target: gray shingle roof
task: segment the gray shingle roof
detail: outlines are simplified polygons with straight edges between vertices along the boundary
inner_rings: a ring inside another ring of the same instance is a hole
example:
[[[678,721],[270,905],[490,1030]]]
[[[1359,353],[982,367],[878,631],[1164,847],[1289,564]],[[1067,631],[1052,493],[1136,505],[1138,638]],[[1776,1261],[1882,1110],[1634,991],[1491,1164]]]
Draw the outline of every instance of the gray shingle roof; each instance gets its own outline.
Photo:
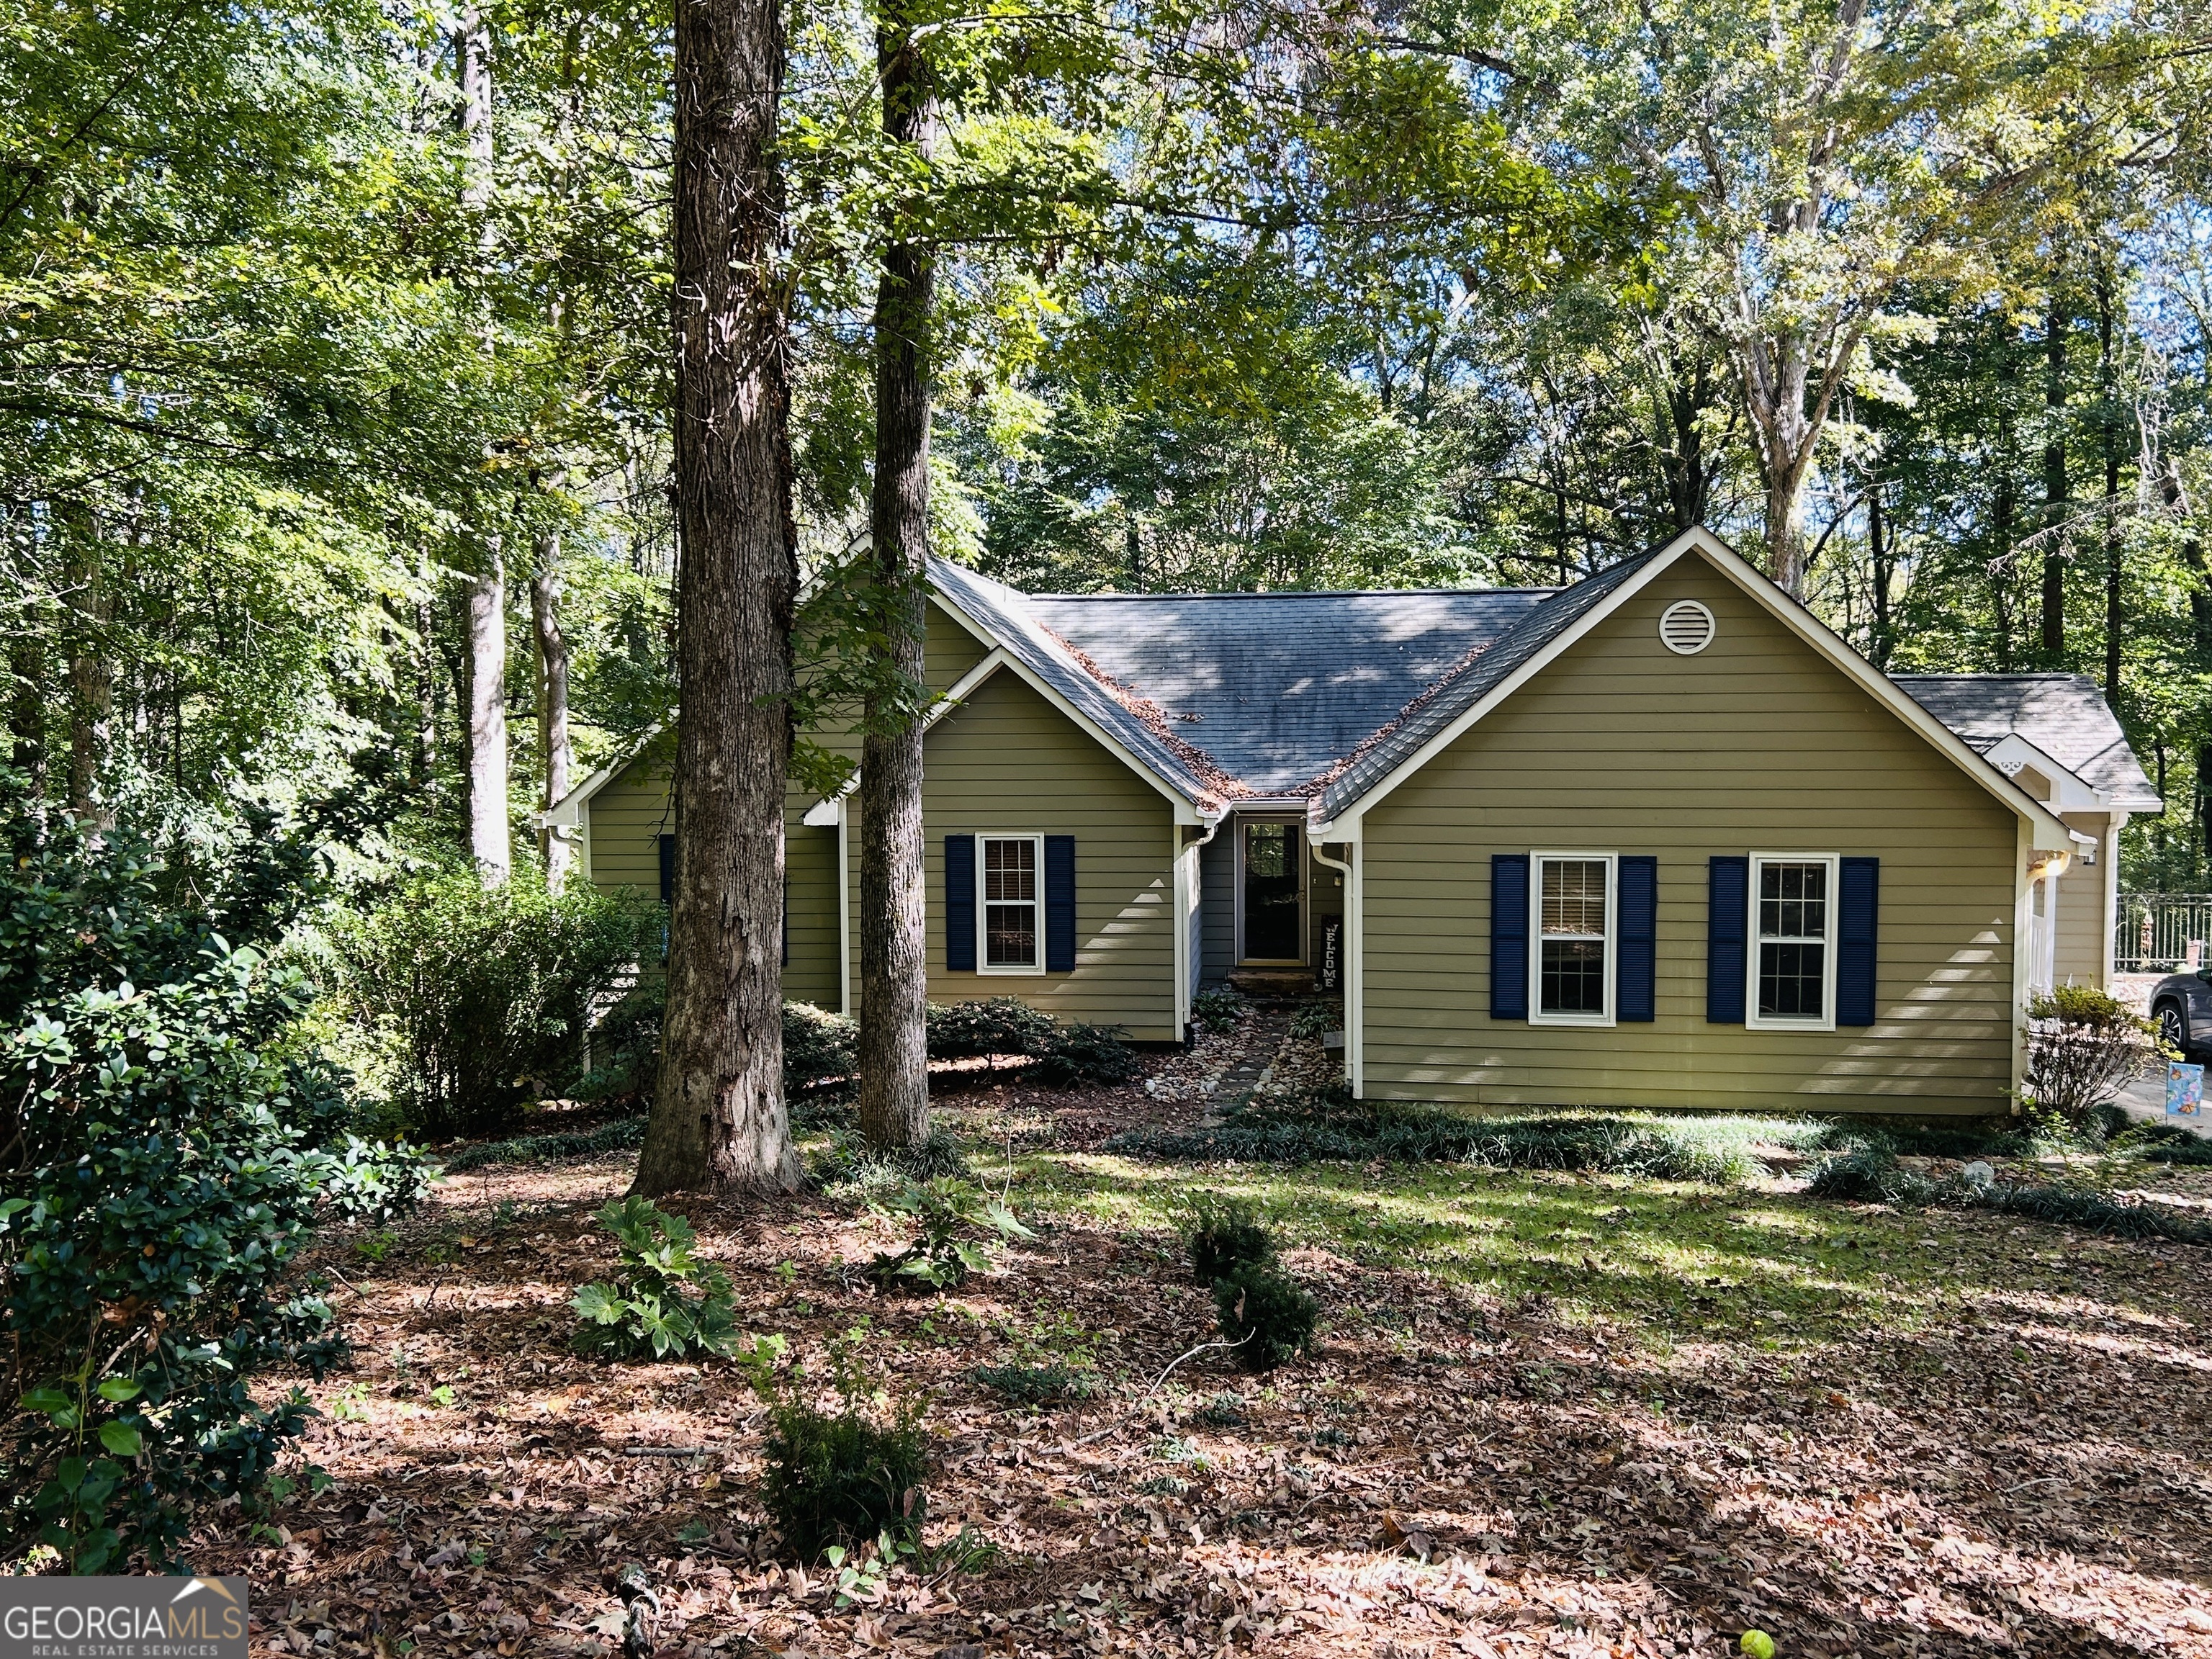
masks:
[[[1254,793],[1267,795],[1301,793],[1475,650],[1493,645],[1547,599],[1550,589],[1431,592],[1238,593],[1144,596],[1036,596],[1029,601],[1030,612],[1114,678],[1157,702],[1176,732],[1200,747]]]
[[[1302,796],[1327,820],[1356,800],[1641,570],[1657,551],[1626,560],[1570,588],[1197,595],[1026,595],[955,565],[932,560],[931,581],[1036,675],[1181,795],[1209,810],[1250,796]],[[1981,751],[2014,731],[2128,810],[2157,810],[2159,802],[2094,683],[2078,675],[1896,675],[1899,688]]]
[[[1891,677],[1902,690],[1978,750],[1984,750],[2014,732],[2111,799],[2115,807],[2130,811],[2158,811],[2161,804],[2096,684],[2087,677],[2062,673],[2034,674],[1902,674]]]

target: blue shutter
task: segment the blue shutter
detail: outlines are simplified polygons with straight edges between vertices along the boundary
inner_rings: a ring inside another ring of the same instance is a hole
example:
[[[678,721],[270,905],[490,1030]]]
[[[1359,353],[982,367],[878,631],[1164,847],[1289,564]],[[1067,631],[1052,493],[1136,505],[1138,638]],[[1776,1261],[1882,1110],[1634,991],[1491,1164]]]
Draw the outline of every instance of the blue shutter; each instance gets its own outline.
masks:
[[[672,834],[662,834],[658,836],[659,901],[664,905],[672,905],[675,889],[676,872],[675,836]]]
[[[1073,972],[1076,964],[1076,936],[1075,837],[1064,836],[1047,836],[1044,840],[1045,969],[1053,973]]]
[[[1867,857],[1845,857],[1839,860],[1839,903],[1836,1017],[1838,1026],[1867,1026],[1875,1023],[1879,859]]]
[[[945,836],[944,881],[945,898],[945,963],[947,972],[974,972],[976,966],[975,856],[974,836],[963,835]]]
[[[1615,1018],[1621,1023],[1652,1022],[1656,1016],[1656,857],[1639,855],[1620,857],[1618,861],[1617,886],[1619,916],[1616,955]]]
[[[1748,927],[1748,857],[1713,857],[1710,861],[1709,891],[1707,1020],[1713,1024],[1744,1024]]]
[[[1496,854],[1492,858],[1490,980],[1490,1018],[1503,1020],[1525,1020],[1528,1017],[1529,857],[1524,854]]]

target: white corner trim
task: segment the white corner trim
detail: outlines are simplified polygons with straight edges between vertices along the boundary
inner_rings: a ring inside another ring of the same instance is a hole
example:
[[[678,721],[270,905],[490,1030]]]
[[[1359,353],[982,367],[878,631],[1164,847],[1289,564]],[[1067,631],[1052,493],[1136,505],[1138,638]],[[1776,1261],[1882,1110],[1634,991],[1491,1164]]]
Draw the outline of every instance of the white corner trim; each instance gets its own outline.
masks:
[[[839,796],[835,802],[835,824],[836,834],[839,941],[840,1013],[849,1018],[855,1015],[852,984],[853,944],[851,907],[852,901],[848,818],[846,797]]]
[[[1341,811],[1339,818],[1362,815],[1456,740],[1692,550],[1701,552],[1738,587],[1811,645],[1880,703],[1936,746],[1985,791],[2028,824],[2039,846],[2061,848],[2069,845],[2069,832],[2058,818],[1873,667],[1836,634],[1709,532],[1699,527],[1684,532],[1655,555],[1636,573]]]

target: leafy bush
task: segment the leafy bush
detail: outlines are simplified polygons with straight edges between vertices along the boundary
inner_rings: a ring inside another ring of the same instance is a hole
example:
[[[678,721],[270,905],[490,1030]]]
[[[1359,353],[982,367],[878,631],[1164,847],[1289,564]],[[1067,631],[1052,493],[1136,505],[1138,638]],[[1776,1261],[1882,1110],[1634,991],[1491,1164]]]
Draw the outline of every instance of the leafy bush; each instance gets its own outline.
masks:
[[[1289,1033],[1294,1037],[1311,1041],[1319,1041],[1330,1032],[1340,1029],[1343,1018],[1341,1011],[1334,1004],[1316,1003],[1303,1007],[1291,1018]]]
[[[2154,1028],[2136,1017],[2125,1004],[2101,991],[2069,985],[2034,997],[2028,1006],[2027,1080],[2036,1114],[2053,1115],[2075,1133],[2102,1126],[2099,1113],[2150,1060]]]
[[[1326,1161],[1449,1162],[1547,1170],[1598,1170],[1647,1178],[1737,1184],[1754,1172],[1754,1161],[1742,1152],[1705,1145],[1694,1121],[1676,1124],[1601,1115],[1476,1120],[1433,1108],[1370,1106],[1325,1095],[1308,1101],[1236,1108],[1218,1127],[1183,1131],[1137,1130],[1115,1135],[1104,1150],[1165,1159],[1293,1164]]]
[[[325,1215],[384,1220],[413,1203],[432,1173],[408,1149],[372,1146],[355,1135],[348,1079],[299,1035],[313,990],[300,970],[272,956],[301,908],[322,891],[319,845],[343,827],[334,811],[291,822],[249,808],[237,835],[157,850],[128,822],[94,841],[64,819],[35,817],[13,778],[0,775],[0,830],[9,855],[0,872],[0,1334],[15,1373],[0,1538],[9,1560],[41,1539],[76,1572],[118,1571],[133,1554],[166,1569],[204,1506],[234,1499],[263,1504],[277,1461],[313,1410],[300,1389],[255,1397],[264,1372],[285,1365],[319,1377],[346,1352],[325,1302],[287,1278]]]
[[[784,1085],[787,1097],[793,1097],[852,1075],[857,1065],[857,1023],[847,1016],[827,1012],[808,1003],[786,1002],[782,1011]]]
[[[648,1105],[655,1090],[665,1012],[665,980],[656,975],[642,978],[590,1028],[587,1044],[588,1066],[570,1091],[580,1100],[627,1105],[641,1109]]]
[[[1219,1332],[1224,1340],[1242,1345],[1235,1351],[1239,1364],[1255,1373],[1273,1370],[1308,1348],[1319,1321],[1319,1301],[1282,1272],[1267,1262],[1243,1261],[1215,1282],[1213,1288]]]
[[[989,1267],[989,1239],[1027,1238],[1034,1236],[1000,1200],[957,1176],[940,1176],[923,1182],[906,1182],[890,1193],[870,1199],[870,1209],[884,1220],[916,1226],[919,1236],[897,1255],[878,1253],[869,1266],[872,1277],[886,1288],[901,1285],[941,1290],[957,1287],[971,1273]]]
[[[1191,1257],[1194,1281],[1209,1287],[1242,1265],[1273,1263],[1276,1253],[1273,1241],[1247,1201],[1211,1194],[1200,1194],[1188,1203],[1181,1228]]]
[[[575,1341],[580,1350],[621,1358],[685,1358],[699,1352],[727,1356],[738,1348],[733,1291],[727,1275],[719,1266],[697,1260],[696,1231],[684,1216],[662,1212],[647,1198],[633,1195],[603,1206],[596,1217],[617,1242],[620,1262],[615,1283],[588,1283],[576,1291],[570,1304],[582,1322]]]
[[[562,1131],[483,1143],[465,1148],[446,1159],[445,1169],[455,1173],[501,1164],[541,1164],[562,1162],[642,1146],[647,1120],[641,1116],[619,1119],[587,1130]]]
[[[1112,1085],[1130,1082],[1138,1073],[1136,1054],[1121,1039],[1121,1028],[1077,1024],[1058,1029],[1037,1055],[1038,1078],[1049,1087],[1075,1087],[1087,1085]]]
[[[384,904],[335,925],[331,935],[356,1014],[380,1032],[391,1053],[392,1103],[410,1127],[441,1137],[505,1127],[528,1101],[558,1091],[576,1079],[591,1010],[643,957],[654,923],[648,908],[579,882],[558,896],[521,876],[498,889],[484,890],[472,872],[444,871],[411,881]]]
[[[879,1540],[900,1551],[919,1548],[927,1516],[927,1440],[918,1401],[871,1407],[869,1380],[860,1364],[861,1333],[851,1332],[830,1344],[832,1378],[841,1405],[834,1413],[818,1409],[805,1396],[803,1370],[778,1373],[775,1363],[787,1349],[781,1336],[763,1340],[739,1354],[753,1388],[770,1410],[761,1492],[763,1505],[787,1543],[805,1559],[863,1540]]]
[[[1217,988],[1200,991],[1192,1000],[1192,1017],[1203,1032],[1217,1035],[1233,1030],[1249,1006],[1243,997],[1233,990]]]
[[[1011,996],[949,1005],[930,1004],[926,1012],[927,1054],[933,1060],[995,1056],[1025,1057],[1046,1053],[1059,1030],[1049,1016]]]
[[[1042,1364],[1012,1364],[976,1367],[969,1374],[978,1383],[1012,1402],[1022,1405],[1043,1405],[1091,1398],[1097,1389],[1097,1377],[1057,1360]]]

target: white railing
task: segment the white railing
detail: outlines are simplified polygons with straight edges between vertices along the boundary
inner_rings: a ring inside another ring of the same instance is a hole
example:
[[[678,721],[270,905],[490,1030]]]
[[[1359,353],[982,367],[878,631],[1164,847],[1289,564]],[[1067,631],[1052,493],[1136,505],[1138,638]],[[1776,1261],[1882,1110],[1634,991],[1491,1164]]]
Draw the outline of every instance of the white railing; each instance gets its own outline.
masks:
[[[2118,898],[2115,927],[2115,969],[2124,973],[2156,972],[2202,964],[2207,940],[2212,940],[2212,894],[2121,894]]]

